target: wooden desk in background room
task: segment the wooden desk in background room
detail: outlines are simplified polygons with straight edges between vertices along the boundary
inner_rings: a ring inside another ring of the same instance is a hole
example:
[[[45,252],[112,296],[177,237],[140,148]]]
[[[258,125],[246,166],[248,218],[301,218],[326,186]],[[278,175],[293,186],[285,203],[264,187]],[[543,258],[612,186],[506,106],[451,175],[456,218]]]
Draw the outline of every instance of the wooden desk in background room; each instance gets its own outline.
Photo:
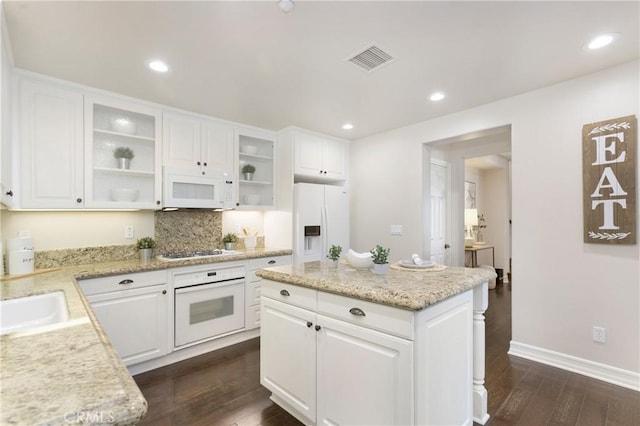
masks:
[[[494,246],[490,245],[475,245],[471,247],[465,247],[465,267],[466,265],[466,254],[471,252],[471,268],[475,268],[478,267],[477,252],[483,250],[491,249],[492,259],[492,265],[495,269],[495,255]]]

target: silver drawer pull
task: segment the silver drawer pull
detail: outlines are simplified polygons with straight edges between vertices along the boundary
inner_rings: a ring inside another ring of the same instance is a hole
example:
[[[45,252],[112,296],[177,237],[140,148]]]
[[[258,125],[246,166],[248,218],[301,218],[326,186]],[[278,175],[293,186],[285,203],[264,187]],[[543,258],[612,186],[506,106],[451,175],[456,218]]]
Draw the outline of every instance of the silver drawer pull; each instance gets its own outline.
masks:
[[[284,289],[280,291],[280,295],[285,296],[290,296],[290,293],[286,290]]]
[[[361,316],[366,316],[365,312],[359,308],[355,307],[353,309],[352,307],[349,311],[352,315]]]
[[[119,285],[121,285],[132,284],[134,281],[130,279],[126,279],[121,281],[120,280]]]

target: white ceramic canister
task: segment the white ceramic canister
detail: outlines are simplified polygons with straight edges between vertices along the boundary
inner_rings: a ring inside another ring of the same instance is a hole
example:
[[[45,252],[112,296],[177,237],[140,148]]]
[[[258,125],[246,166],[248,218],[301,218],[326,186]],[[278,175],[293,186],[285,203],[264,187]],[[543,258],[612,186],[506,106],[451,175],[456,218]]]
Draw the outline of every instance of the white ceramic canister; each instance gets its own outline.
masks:
[[[11,238],[7,240],[7,254],[13,251],[24,250],[33,250],[33,239],[30,237],[14,237],[16,238]]]
[[[11,275],[18,275],[32,273],[34,270],[34,250],[15,250],[8,253],[7,258],[8,273]]]

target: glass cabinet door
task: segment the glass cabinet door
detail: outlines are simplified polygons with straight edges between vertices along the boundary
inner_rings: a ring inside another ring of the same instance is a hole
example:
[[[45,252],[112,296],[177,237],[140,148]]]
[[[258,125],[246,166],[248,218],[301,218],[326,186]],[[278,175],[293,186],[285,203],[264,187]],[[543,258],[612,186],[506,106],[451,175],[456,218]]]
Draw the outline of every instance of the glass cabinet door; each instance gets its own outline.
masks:
[[[255,208],[267,208],[275,206],[274,176],[274,144],[275,137],[267,133],[258,132],[250,129],[241,129],[237,131],[239,158],[238,169],[239,173],[238,202],[240,207]]]
[[[85,188],[86,208],[118,208],[157,209],[161,208],[160,131],[160,112],[140,105],[130,104],[118,100],[90,98],[85,103],[86,145],[85,149],[86,179]]]

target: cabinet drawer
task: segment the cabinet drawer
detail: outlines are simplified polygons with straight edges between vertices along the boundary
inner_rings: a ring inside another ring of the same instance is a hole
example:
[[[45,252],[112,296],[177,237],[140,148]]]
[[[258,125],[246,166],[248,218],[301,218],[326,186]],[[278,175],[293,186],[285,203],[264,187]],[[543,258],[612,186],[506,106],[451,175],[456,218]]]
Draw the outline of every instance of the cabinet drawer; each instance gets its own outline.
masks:
[[[261,309],[260,305],[256,305],[258,306],[253,306],[246,308],[245,317],[245,329],[248,330],[254,329],[260,327],[260,319]]]
[[[259,280],[258,282],[246,282],[246,305],[249,306],[260,305],[261,290],[262,284]]]
[[[117,275],[106,277],[80,280],[79,284],[83,292],[87,295],[92,295],[130,289],[146,287],[161,284],[166,284],[168,281],[166,270],[155,271]]]
[[[379,304],[322,292],[318,292],[318,306],[317,313],[332,317],[365,327],[388,333],[408,339],[413,340],[414,336],[413,329],[413,312]]]
[[[262,280],[261,284],[262,286],[261,292],[263,297],[266,297],[299,307],[315,311],[317,304],[317,291],[312,289],[307,288],[294,285],[266,280]]]
[[[249,260],[248,266],[247,281],[251,282],[254,281],[260,281],[260,277],[255,276],[255,271],[264,268],[289,264],[293,263],[290,255],[285,255],[283,256],[277,256],[261,258],[253,259]]]

